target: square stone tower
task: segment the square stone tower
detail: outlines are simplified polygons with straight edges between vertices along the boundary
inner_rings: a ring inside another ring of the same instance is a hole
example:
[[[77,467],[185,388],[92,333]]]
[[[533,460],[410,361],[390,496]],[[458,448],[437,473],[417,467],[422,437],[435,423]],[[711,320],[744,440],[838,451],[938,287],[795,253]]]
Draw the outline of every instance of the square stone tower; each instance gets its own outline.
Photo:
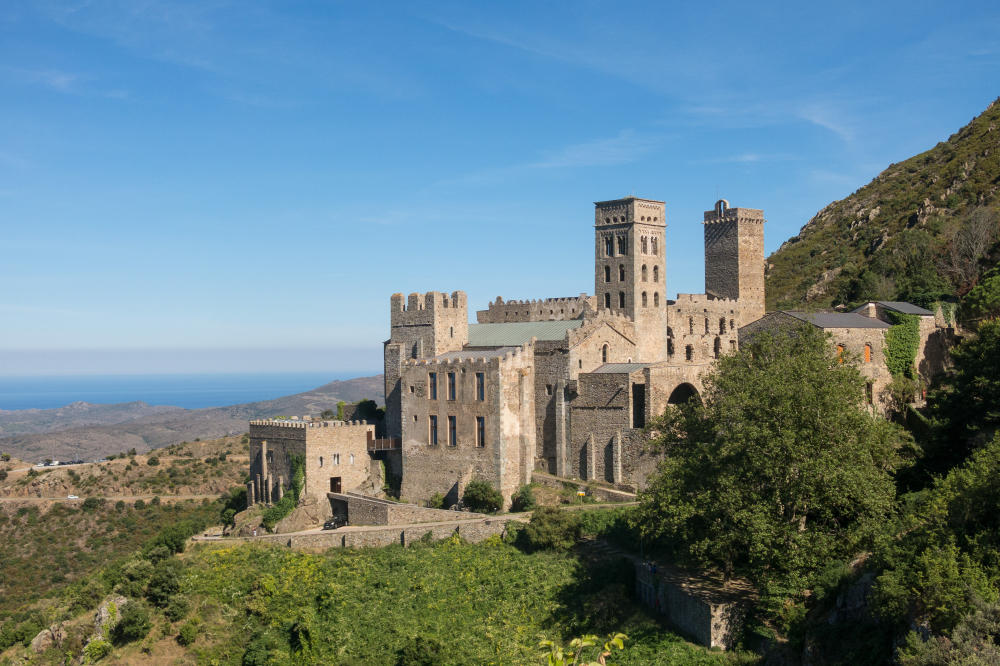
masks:
[[[765,265],[763,234],[764,215],[762,209],[730,208],[728,200],[722,199],[715,203],[714,210],[704,212],[705,274],[705,292],[714,298],[738,300],[741,326],[761,318],[765,313],[764,269]]]
[[[595,293],[599,310],[606,310],[629,317],[635,322],[639,358],[632,359],[637,362],[655,362],[666,358],[665,215],[665,202],[629,196],[623,199],[595,202]]]

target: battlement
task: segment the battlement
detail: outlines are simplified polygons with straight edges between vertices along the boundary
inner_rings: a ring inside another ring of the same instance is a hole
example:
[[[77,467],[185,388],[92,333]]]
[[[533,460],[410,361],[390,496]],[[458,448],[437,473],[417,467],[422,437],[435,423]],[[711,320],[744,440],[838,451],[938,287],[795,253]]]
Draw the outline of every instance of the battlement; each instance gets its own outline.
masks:
[[[735,222],[765,223],[763,209],[739,208],[741,207],[731,208],[728,201],[724,199],[721,199],[716,202],[714,209],[709,211],[704,211],[704,224]]]
[[[667,305],[675,305],[684,306],[697,305],[705,303],[710,303],[714,305],[731,305],[735,307],[739,305],[738,299],[722,298],[707,294],[688,294],[678,293],[676,300],[669,301]]]
[[[300,419],[294,417],[291,419],[262,419],[250,420],[249,426],[270,426],[288,428],[298,428],[302,429],[309,428],[342,427],[352,427],[356,426],[369,427],[367,421],[361,420],[344,421],[334,420],[312,420],[307,417]]]
[[[596,309],[596,298],[581,292],[580,296],[525,300],[512,299],[505,301],[498,296],[495,301],[488,303],[488,310],[481,310],[476,313],[478,323],[494,323],[563,320],[578,319],[586,312]]]
[[[665,201],[660,201],[629,196],[621,199],[595,202],[595,226],[638,223],[643,224],[652,224],[658,226],[665,226]]]
[[[451,309],[467,308],[467,297],[464,291],[455,291],[449,294],[442,292],[431,291],[423,294],[417,293],[410,293],[405,301],[402,293],[394,293],[391,297],[391,311],[393,315],[404,312],[410,313],[428,310]]]

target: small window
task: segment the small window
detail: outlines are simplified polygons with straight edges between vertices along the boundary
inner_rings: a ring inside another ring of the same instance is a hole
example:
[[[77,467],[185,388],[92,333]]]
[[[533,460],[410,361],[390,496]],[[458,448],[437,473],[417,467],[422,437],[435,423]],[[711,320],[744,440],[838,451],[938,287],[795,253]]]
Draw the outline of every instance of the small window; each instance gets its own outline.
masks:
[[[692,361],[694,357],[694,349],[692,345],[687,345],[685,349],[685,357],[687,361]]]
[[[476,399],[479,401],[485,401],[485,374],[481,372],[476,372]]]
[[[726,320],[724,317],[719,319],[719,333],[721,334],[725,333],[726,329]]]
[[[454,338],[454,331],[453,327],[449,327],[450,337]]]
[[[607,284],[611,282],[611,267],[609,266],[605,266],[604,269],[604,280]]]
[[[730,319],[729,324],[731,330],[735,330],[736,326],[735,325],[735,321],[734,319]]]
[[[547,383],[546,388],[546,395],[551,396],[553,393],[553,385]]]
[[[647,279],[647,267],[648,266],[644,265],[641,268],[641,281],[646,283]]]
[[[872,348],[870,343],[866,343],[864,349],[864,363],[871,363],[871,356]]]
[[[414,423],[417,423],[418,421],[418,416],[416,415],[414,415],[413,418]]]
[[[604,296],[604,302],[605,308],[610,309],[611,307],[611,294],[609,293],[605,293]]]
[[[334,465],[339,465],[340,463],[340,455],[339,453],[335,453],[334,455],[333,453],[332,461]]]
[[[452,401],[456,400],[456,375],[454,372],[450,372],[447,374],[448,384],[448,400]]]
[[[624,292],[619,292],[619,307],[621,308],[625,308],[626,306],[626,297]]]
[[[628,254],[627,249],[627,240],[625,236],[618,236],[618,251],[619,255],[625,256]]]
[[[449,446],[455,447],[458,443],[457,438],[457,433],[456,416],[448,416],[448,440]]]
[[[672,357],[675,353],[674,342],[673,338],[669,337],[667,341],[667,348],[668,356]]]
[[[659,307],[660,303],[659,294],[658,292],[654,292],[654,307]]]
[[[704,331],[705,335],[710,333],[710,329],[709,318],[705,316],[704,325]]]
[[[641,297],[641,301],[642,307],[646,307],[648,306],[647,299],[647,292],[642,292]]]
[[[625,281],[626,278],[625,267],[622,263],[619,266],[619,281]]]
[[[689,317],[689,334],[693,335],[694,329],[693,317]]]
[[[654,236],[651,240],[651,248],[653,256],[658,256],[658,239]]]
[[[437,373],[429,373],[429,395],[430,399],[435,400],[437,399]]]
[[[579,359],[578,362],[578,369],[582,369],[582,359]]]
[[[476,443],[477,447],[484,447],[486,442],[485,429],[485,418],[480,416],[481,417],[476,417]]]
[[[437,416],[432,414],[429,418],[429,441],[430,445],[438,445],[438,435]]]
[[[647,236],[642,236],[641,241],[641,251],[644,255],[648,253]]]
[[[714,343],[714,350],[713,348],[715,358],[720,358],[722,349],[721,339],[718,337],[716,337]]]
[[[653,277],[653,282],[656,283],[658,282],[659,273],[658,266],[654,266],[652,271]]]
[[[351,465],[354,465],[355,461],[355,457],[353,453],[351,453],[349,457],[349,461]]]
[[[614,256],[614,251],[613,238],[609,236],[605,238],[605,256],[609,257]]]
[[[730,350],[731,352],[735,352],[737,347],[737,343],[735,339],[730,339],[729,342]]]
[[[415,387],[414,385],[410,385],[409,387],[409,391],[411,394],[415,393]]]
[[[606,343],[602,348],[602,362],[607,364],[608,360],[608,346]]]
[[[320,456],[319,459],[319,467],[323,467],[324,461],[324,460],[322,456]]]

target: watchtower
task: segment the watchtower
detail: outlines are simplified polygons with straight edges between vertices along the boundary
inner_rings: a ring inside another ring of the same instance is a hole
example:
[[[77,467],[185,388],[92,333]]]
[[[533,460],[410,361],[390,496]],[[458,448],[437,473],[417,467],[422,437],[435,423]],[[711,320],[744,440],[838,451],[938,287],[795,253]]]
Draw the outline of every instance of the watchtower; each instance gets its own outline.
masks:
[[[665,215],[665,202],[629,196],[623,199],[595,202],[595,290],[598,308],[627,316],[636,323],[639,361],[654,362],[666,358]]]
[[[386,406],[386,428],[388,437],[401,437],[401,425],[399,421],[401,410],[399,379],[403,360],[407,359],[430,358],[449,351],[461,350],[468,340],[468,313],[466,292],[456,291],[449,295],[445,293],[432,291],[425,294],[411,293],[405,302],[401,292],[391,295],[391,338],[384,343],[384,371]]]
[[[741,326],[763,317],[765,309],[764,270],[765,262],[763,236],[764,213],[762,209],[730,208],[728,200],[720,199],[712,210],[704,212],[705,274],[705,290],[708,295],[716,298],[739,299]]]

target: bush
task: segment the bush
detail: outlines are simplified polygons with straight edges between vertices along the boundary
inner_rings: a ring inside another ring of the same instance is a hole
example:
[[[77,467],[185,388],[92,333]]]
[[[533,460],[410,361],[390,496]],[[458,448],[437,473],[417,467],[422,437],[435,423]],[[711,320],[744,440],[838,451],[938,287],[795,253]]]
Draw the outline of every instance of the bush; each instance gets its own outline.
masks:
[[[100,639],[95,639],[86,645],[84,651],[85,663],[95,662],[109,655],[112,650],[112,645],[107,641]]]
[[[191,645],[196,640],[198,633],[195,624],[189,621],[183,625],[180,629],[177,637],[177,641],[180,645],[185,646]]]
[[[157,456],[151,456],[147,461],[147,465],[150,466],[158,466],[160,461],[159,460]]]
[[[440,493],[434,493],[427,502],[427,507],[434,509],[445,509],[445,497]]]
[[[512,502],[511,509],[512,512],[520,512],[531,511],[536,507],[537,503],[531,485],[523,485],[511,497]]]
[[[166,559],[161,561],[155,566],[146,589],[146,598],[157,607],[165,607],[173,595],[179,591],[180,585],[180,579],[178,573],[180,562],[175,559]]]
[[[131,601],[124,606],[121,612],[121,618],[112,631],[112,640],[117,645],[122,645],[146,638],[152,626],[148,609],[141,603],[137,601]]]
[[[534,512],[528,525],[518,533],[518,545],[529,552],[541,550],[567,550],[573,547],[581,535],[581,528],[579,518],[572,512],[554,507],[540,507]]]
[[[474,512],[487,513],[496,513],[501,507],[503,503],[503,497],[499,491],[486,481],[477,479],[469,482],[462,496],[462,503]]]
[[[134,508],[138,510],[142,510],[145,508],[146,504],[143,499],[137,499],[134,504]]]
[[[178,621],[186,616],[190,608],[187,598],[179,594],[174,594],[169,600],[164,610],[165,617],[172,622]]]
[[[8,472],[4,469],[0,471],[0,481],[2,481],[6,480],[8,476]]]
[[[103,506],[104,502],[104,498],[93,497],[89,497],[84,500],[81,508],[85,511],[91,512],[95,511]]]
[[[433,638],[426,638],[422,636],[417,636],[408,640],[397,652],[396,666],[435,666],[442,662],[442,644]]]

